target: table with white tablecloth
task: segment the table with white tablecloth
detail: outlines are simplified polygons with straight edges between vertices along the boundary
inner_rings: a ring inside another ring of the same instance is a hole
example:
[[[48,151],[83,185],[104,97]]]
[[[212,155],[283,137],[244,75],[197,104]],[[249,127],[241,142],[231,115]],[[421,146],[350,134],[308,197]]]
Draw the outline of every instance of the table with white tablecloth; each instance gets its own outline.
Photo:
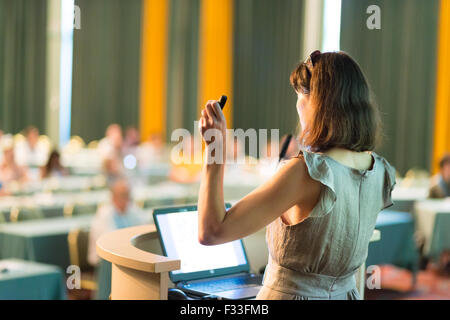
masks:
[[[417,202],[415,206],[415,213],[416,229],[419,236],[423,238],[424,243],[423,254],[428,257],[434,260],[437,260],[442,252],[446,250],[450,250],[450,198],[442,200],[426,200]]]
[[[414,209],[415,202],[425,200],[428,195],[428,187],[406,187],[396,186],[392,192],[393,206],[388,209],[391,210],[404,212],[408,212],[412,213]]]

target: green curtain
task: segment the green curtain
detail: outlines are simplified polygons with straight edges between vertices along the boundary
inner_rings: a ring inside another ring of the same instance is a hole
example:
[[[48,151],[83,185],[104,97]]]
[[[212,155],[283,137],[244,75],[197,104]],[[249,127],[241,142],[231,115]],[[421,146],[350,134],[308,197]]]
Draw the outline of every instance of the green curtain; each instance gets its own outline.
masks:
[[[45,132],[45,89],[46,77],[45,73],[46,67],[46,34],[47,0],[0,0],[0,123],[0,129],[9,133],[17,133],[29,125],[33,125],[39,128],[41,132]]]
[[[367,77],[382,115],[384,130],[384,142],[377,151],[391,162],[402,175],[412,167],[429,169],[431,163],[435,94],[439,0],[342,0],[341,50],[348,52],[361,66]],[[381,30],[369,30],[366,26],[366,21],[369,16],[366,12],[369,5],[378,5],[381,10]]]
[[[138,126],[139,106],[139,99],[141,15],[141,0],[76,0],[75,4],[80,7],[81,15],[81,29],[74,32],[73,77],[71,127],[71,135],[79,135],[87,141],[101,138],[104,134],[106,127],[112,123],[118,123],[124,127],[131,125]]]
[[[170,5],[168,63],[167,104],[166,119],[166,136],[169,141],[172,133],[176,128],[185,128],[192,132],[194,128],[193,123],[198,117],[197,92],[198,94],[198,74],[199,16],[200,0],[171,0]]]
[[[289,75],[303,57],[299,57],[302,50],[302,17],[304,5],[303,0],[285,0],[281,1],[267,0],[235,0],[234,42],[233,99],[234,104],[233,113],[234,128],[241,128],[245,130],[249,128],[260,129],[280,129],[280,139],[283,134],[296,131],[298,118],[295,106],[296,102],[296,95],[289,83]]]

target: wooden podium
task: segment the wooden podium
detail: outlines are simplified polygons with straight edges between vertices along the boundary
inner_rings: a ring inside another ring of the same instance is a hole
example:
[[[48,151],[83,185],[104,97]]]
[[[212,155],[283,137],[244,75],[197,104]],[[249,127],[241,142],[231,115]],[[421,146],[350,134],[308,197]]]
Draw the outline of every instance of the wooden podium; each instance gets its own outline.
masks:
[[[97,242],[97,253],[103,259],[112,263],[111,294],[111,299],[116,300],[166,300],[167,298],[169,279],[167,272],[180,269],[181,265],[180,260],[175,260],[159,255],[151,253],[145,249],[146,243],[159,241],[155,225],[140,226],[122,229],[105,234]],[[260,249],[253,253],[257,256],[264,255],[263,264],[267,259],[267,248],[265,247],[264,230],[263,230],[243,240],[248,242],[245,245],[253,250]],[[356,281],[358,290],[362,300],[364,297],[364,291],[366,274],[365,265],[364,263],[356,273]],[[380,241],[380,231],[375,229],[370,242]]]
[[[111,285],[111,294],[110,298],[113,300],[167,300],[169,278],[167,272],[180,269],[181,265],[180,260],[175,260],[140,249],[145,246],[144,242],[157,238],[157,231],[154,225],[141,226],[122,229],[105,234],[98,239],[96,249],[98,255],[105,260],[111,262],[112,266]]]

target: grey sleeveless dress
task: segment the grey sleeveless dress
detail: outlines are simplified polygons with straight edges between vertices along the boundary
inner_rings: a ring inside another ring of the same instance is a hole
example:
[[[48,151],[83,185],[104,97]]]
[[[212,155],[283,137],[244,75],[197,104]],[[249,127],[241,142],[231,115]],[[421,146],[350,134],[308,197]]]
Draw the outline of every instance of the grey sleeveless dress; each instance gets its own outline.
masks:
[[[359,170],[346,166],[323,154],[302,151],[299,156],[304,158],[310,177],[322,183],[323,187],[319,201],[305,221],[288,227],[279,217],[267,227],[266,236],[269,252],[269,259],[264,276],[263,286],[256,299],[360,299],[356,287],[355,272],[365,261],[368,251],[368,245],[374,229],[378,213],[383,209],[392,205],[391,192],[395,184],[395,169],[382,157],[372,152],[374,162],[371,170]]]

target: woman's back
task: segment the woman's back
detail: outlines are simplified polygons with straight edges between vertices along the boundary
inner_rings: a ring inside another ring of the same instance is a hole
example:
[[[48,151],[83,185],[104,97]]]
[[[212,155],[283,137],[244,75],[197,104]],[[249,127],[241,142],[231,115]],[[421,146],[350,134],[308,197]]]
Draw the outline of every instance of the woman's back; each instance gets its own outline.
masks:
[[[296,107],[301,129],[297,138],[300,145],[307,150],[299,158],[289,161],[268,181],[249,194],[227,211],[223,207],[223,162],[205,164],[199,194],[199,242],[205,245],[216,245],[242,238],[267,226],[267,240],[270,253],[263,286],[257,298],[264,299],[288,299],[307,298],[330,299],[358,299],[354,273],[364,262],[378,213],[391,203],[391,193],[395,180],[395,172],[385,159],[374,153],[368,154],[363,151],[374,151],[381,139],[379,112],[373,103],[367,81],[359,65],[347,53],[314,51],[305,61],[300,63],[291,74],[290,81],[297,95]],[[226,120],[218,103],[210,100],[202,112],[199,129],[205,141],[209,152],[215,152],[216,145],[211,143],[205,134],[211,129],[221,133],[217,139],[225,146]]]
[[[371,153],[373,160],[371,165],[368,161],[364,166],[364,156],[359,164],[369,169],[356,169],[346,165],[326,154],[308,152],[304,151],[301,156],[304,160],[311,178],[322,183],[323,187],[318,203],[310,213],[308,218],[302,222],[294,225],[286,225],[281,218],[277,219],[267,227],[267,240],[270,256],[268,273],[272,273],[270,277],[266,277],[265,286],[284,292],[289,292],[300,297],[308,283],[304,278],[301,282],[303,287],[301,291],[292,279],[292,274],[287,277],[282,270],[286,269],[305,276],[310,274],[328,276],[335,280],[350,278],[366,259],[369,241],[372,235],[375,225],[377,216],[380,211],[391,204],[390,193],[395,182],[395,171],[386,160],[375,153]],[[317,292],[318,297],[324,293]],[[284,281],[289,277],[291,281]]]

